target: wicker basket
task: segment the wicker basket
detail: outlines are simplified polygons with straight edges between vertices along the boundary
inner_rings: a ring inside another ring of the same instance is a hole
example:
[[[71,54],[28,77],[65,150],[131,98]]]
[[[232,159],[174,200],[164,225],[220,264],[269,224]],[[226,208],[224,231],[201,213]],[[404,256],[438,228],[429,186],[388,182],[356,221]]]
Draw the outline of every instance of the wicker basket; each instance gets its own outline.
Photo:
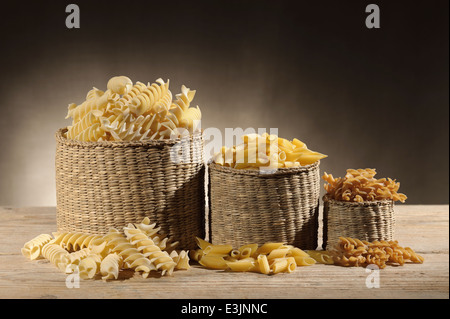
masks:
[[[355,202],[336,201],[325,195],[323,198],[324,203],[323,214],[323,249],[334,247],[338,241],[340,236],[356,238],[362,240],[372,241],[377,240],[392,240],[394,235],[395,222],[394,209],[394,202],[390,200]]]
[[[210,201],[209,226],[212,244],[230,244],[234,247],[252,243],[263,244],[267,242],[281,242],[305,249],[317,249],[317,240],[320,187],[319,162],[308,166],[297,168],[283,168],[269,174],[262,174],[257,170],[246,170],[224,167],[213,163],[209,164],[209,193]]]
[[[156,222],[161,231],[180,243],[178,247],[182,249],[196,249],[195,236],[205,236],[205,165],[203,159],[203,139],[201,134],[182,140],[149,141],[141,142],[84,142],[66,139],[63,134],[67,129],[60,129],[56,134],[56,174],[57,220],[58,231],[82,232],[96,234],[104,234],[112,227],[120,229],[129,223],[141,222],[144,217],[149,217],[152,222]],[[185,161],[181,163],[173,162],[175,151],[184,150]]]

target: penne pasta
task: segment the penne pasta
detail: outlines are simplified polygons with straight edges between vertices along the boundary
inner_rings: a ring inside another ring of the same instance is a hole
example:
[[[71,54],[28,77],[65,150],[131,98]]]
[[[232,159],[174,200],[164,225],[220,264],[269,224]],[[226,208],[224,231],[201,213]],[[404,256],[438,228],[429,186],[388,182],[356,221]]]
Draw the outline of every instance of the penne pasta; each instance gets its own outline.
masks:
[[[274,243],[270,242],[272,243],[266,243],[264,244],[255,251],[256,256],[257,255],[262,254],[266,255],[268,254],[275,249],[277,249],[283,245],[283,243]]]
[[[203,254],[206,255],[226,255],[230,253],[233,249],[234,248],[230,245],[210,245],[203,249]]]
[[[217,256],[203,255],[201,259],[199,261],[200,264],[205,267],[211,269],[215,269],[222,270],[227,269],[227,262],[223,257],[219,256]]]
[[[327,156],[323,154],[309,150],[304,143],[296,139],[291,141],[274,135],[264,134],[249,134],[242,136],[243,143],[230,147],[222,147],[220,151],[213,155],[213,162],[220,165],[231,167],[238,169],[253,169],[257,168],[266,169],[291,168],[301,166],[310,165]]]

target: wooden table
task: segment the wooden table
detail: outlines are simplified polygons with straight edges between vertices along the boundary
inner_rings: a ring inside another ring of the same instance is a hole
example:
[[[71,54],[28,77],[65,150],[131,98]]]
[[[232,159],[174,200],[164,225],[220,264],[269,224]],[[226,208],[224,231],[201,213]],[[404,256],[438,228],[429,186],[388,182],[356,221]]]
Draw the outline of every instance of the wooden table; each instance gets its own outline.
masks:
[[[348,268],[331,265],[315,265],[307,267],[298,267],[294,273],[268,276],[255,273],[234,273],[204,269],[196,265],[186,271],[176,271],[173,276],[142,278],[138,275],[124,277],[117,281],[105,282],[98,280],[81,280],[78,288],[67,288],[66,283],[66,275],[44,260],[29,261],[21,255],[20,250],[24,243],[39,234],[56,231],[55,207],[23,208],[0,207],[0,298],[168,298],[202,298],[213,299],[244,298],[257,299],[278,298],[287,299],[310,298],[432,298],[449,299],[449,205],[418,206],[396,205],[397,216],[396,238],[402,246],[409,246],[426,258],[424,264],[409,264],[399,267],[389,266],[379,272],[380,288],[367,288],[366,280],[371,273],[367,273],[365,268]]]

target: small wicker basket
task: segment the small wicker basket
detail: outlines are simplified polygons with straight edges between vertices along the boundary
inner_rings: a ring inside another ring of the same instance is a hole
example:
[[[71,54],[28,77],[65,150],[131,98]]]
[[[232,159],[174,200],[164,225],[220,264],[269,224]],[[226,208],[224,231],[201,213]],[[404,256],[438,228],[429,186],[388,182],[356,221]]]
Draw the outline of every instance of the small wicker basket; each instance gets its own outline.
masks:
[[[120,229],[129,223],[141,222],[144,217],[149,217],[152,223],[157,223],[157,227],[161,227],[161,231],[180,243],[178,247],[182,249],[196,249],[195,236],[203,237],[205,233],[205,165],[203,159],[203,142],[202,133],[187,139],[137,142],[85,142],[66,139],[63,134],[67,129],[60,129],[56,134],[57,145],[55,162],[56,166],[57,224],[58,231],[82,232],[94,234],[105,234],[111,227]],[[184,162],[175,162],[180,157],[174,157],[180,150],[184,151]]]
[[[282,168],[268,174],[263,174],[256,170],[247,170],[224,167],[213,163],[209,164],[209,190],[210,206],[209,219],[210,239],[213,244],[230,244],[234,247],[252,243],[263,244],[267,242],[281,242],[305,249],[316,249],[317,245],[320,186],[319,161],[311,165],[297,168]]]
[[[332,199],[325,195],[323,198],[324,205],[323,212],[323,249],[334,247],[338,241],[340,236],[345,237],[350,237],[368,241],[381,240],[392,240],[394,235],[395,226],[394,203],[392,200],[385,200],[358,202],[351,202],[339,201]]]

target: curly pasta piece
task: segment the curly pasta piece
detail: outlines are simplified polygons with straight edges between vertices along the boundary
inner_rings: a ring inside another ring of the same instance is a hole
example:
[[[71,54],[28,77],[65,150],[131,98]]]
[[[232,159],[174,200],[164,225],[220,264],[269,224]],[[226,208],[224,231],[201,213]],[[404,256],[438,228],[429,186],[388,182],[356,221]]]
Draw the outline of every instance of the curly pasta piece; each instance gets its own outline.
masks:
[[[145,232],[146,235],[153,240],[153,241],[161,250],[165,250],[169,253],[171,253],[179,243],[178,241],[173,242],[172,238],[168,237],[160,232],[161,227],[156,227],[156,223],[151,224],[149,218],[145,217],[140,224],[134,224],[135,227]]]
[[[155,83],[146,85],[142,82],[138,82],[131,88],[129,92],[121,97],[117,102],[114,107],[117,107],[123,111],[129,110],[138,116],[147,113],[157,113],[169,109],[172,96],[169,87],[169,80],[165,83],[160,77]]]
[[[66,266],[66,273],[71,273],[78,269],[80,261],[82,260],[90,255],[90,249],[88,248],[84,248],[79,250],[68,254],[68,258],[69,260]]]
[[[81,104],[82,105],[77,105],[73,103],[69,104],[68,109],[68,113],[66,117],[67,118],[71,117],[73,120],[73,125],[83,118],[91,111],[97,110],[102,112],[106,110],[111,103],[115,104],[119,97],[120,96],[109,91],[104,92],[106,93],[100,95],[98,94],[92,94],[91,97]],[[89,98],[89,92],[88,95]]]
[[[193,132],[194,126],[194,120],[201,120],[201,113],[199,109],[190,108],[190,104],[194,98],[196,91],[190,89],[183,85],[181,89],[181,93],[176,95],[177,99],[172,104],[165,119],[161,124],[161,130],[160,135],[168,138],[170,137],[175,138],[181,136],[187,135],[190,131],[189,130],[189,124],[191,124],[191,133]]]
[[[91,142],[98,141],[103,138],[105,134],[105,130],[104,129],[100,123],[95,123],[83,130],[77,135],[76,135],[74,139],[82,141],[86,141]]]
[[[133,83],[132,80],[125,76],[115,76],[110,79],[107,84],[107,89],[114,93],[121,95],[127,94],[131,89],[133,87]]]
[[[178,252],[174,250],[170,253],[169,257],[170,256],[176,264],[175,267],[175,269],[186,270],[190,269],[189,259],[189,255],[188,251],[182,250],[179,252]]]
[[[171,275],[174,269],[176,264],[166,251],[162,251],[145,233],[145,232],[140,229],[136,228],[131,224],[129,224],[128,227],[124,227],[124,232],[127,238],[132,244],[136,245],[138,250],[146,257],[149,258],[150,262],[154,265],[157,270],[162,270],[162,275],[166,274]]]
[[[49,261],[58,268],[63,271],[65,271],[66,267],[69,262],[69,256],[68,258],[69,253],[63,248],[59,245],[51,242],[43,246],[42,251],[42,253],[43,257]]]
[[[80,278],[85,279],[90,279],[94,278],[97,273],[99,273],[102,260],[101,256],[97,254],[89,254],[86,258],[82,259],[78,265],[78,269]]]
[[[138,250],[136,246],[129,241],[122,233],[117,230],[112,228],[102,239],[106,242],[112,253],[117,253],[121,257],[123,261],[123,265],[125,269],[133,269],[137,272],[142,272],[142,277],[147,278],[151,270],[155,270],[155,266]]]
[[[77,232],[62,232],[60,233],[54,233],[55,239],[54,243],[59,245],[69,251],[76,251],[85,248],[90,248],[91,241],[102,237],[98,235],[90,235],[85,233]]]
[[[100,118],[103,113],[101,111],[97,110],[93,110],[89,112],[81,119],[75,124],[71,126],[68,127],[68,130],[66,134],[67,138],[72,139],[74,139],[84,131],[96,123],[100,123]]]
[[[96,88],[97,87],[92,87],[94,88],[89,91],[88,92],[86,96],[86,100],[95,100],[99,98],[105,94],[105,92]],[[69,117],[69,116],[70,115],[66,116]],[[76,108],[76,105],[75,106]]]
[[[100,272],[102,276],[102,280],[107,281],[105,280],[117,279],[123,262],[122,257],[121,257],[116,253],[112,253],[108,255],[101,261],[100,268]]]
[[[134,114],[129,113],[127,114],[121,114],[116,117],[105,118],[101,119],[102,127],[106,132],[110,133],[114,140],[119,141],[140,141],[155,137],[161,124],[156,119],[157,115],[155,114],[141,115],[136,117]]]
[[[41,251],[44,245],[50,242],[53,238],[51,235],[47,234],[41,234],[30,240],[30,241],[26,242],[21,250],[22,254],[26,257],[31,260],[35,260],[41,256]]]

